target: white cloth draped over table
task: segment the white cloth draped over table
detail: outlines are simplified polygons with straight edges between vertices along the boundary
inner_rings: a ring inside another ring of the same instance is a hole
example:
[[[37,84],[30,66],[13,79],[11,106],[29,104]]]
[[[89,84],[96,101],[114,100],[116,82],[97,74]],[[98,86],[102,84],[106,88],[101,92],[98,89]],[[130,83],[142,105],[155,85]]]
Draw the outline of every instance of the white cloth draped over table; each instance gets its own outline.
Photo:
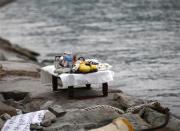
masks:
[[[52,75],[59,77],[61,81],[63,86],[60,88],[67,88],[69,86],[83,86],[87,84],[101,84],[107,82],[113,81],[114,72],[110,70],[99,71],[97,72],[90,73],[84,74],[68,73],[59,74],[54,73],[55,68],[54,65],[50,65],[52,66],[47,66],[42,68],[41,71],[41,79],[42,83],[47,84],[51,83],[52,81]]]

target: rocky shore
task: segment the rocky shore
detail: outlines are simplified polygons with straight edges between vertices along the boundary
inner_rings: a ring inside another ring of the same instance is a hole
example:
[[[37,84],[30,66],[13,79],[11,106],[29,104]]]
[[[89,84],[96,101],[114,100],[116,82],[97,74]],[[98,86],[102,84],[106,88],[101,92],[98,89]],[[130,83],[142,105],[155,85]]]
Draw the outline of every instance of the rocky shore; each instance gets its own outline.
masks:
[[[40,73],[41,65],[37,61],[37,57],[39,53],[23,48],[17,45],[13,44],[7,40],[0,38],[0,109],[0,130],[4,127],[8,121],[14,119],[14,116],[20,115],[43,110],[47,111],[39,124],[31,124],[29,129],[40,131],[84,131],[88,130],[95,131],[126,131],[130,130],[141,131],[150,131],[154,130],[159,131],[180,131],[180,119],[174,115],[165,107],[156,101],[150,101],[144,100],[134,97],[122,92],[121,90],[109,90],[109,95],[106,97],[102,97],[101,90],[92,88],[91,89],[83,88],[74,89],[76,93],[74,99],[68,99],[68,90],[59,90],[55,92],[52,91],[51,85],[43,85],[40,80]],[[0,7],[8,3],[14,0],[0,0]],[[96,96],[98,97],[89,97],[85,99],[80,99],[81,97],[89,95]]]
[[[126,94],[119,90],[109,90],[109,97],[101,97],[101,91],[97,89],[90,89],[92,90],[81,88],[75,90],[77,98],[73,99],[68,99],[68,94],[67,90],[60,90],[56,92],[53,92],[50,85],[48,86],[42,85],[40,81],[40,70],[41,66],[37,63],[36,58],[38,55],[38,53],[20,47],[12,44],[8,41],[1,38],[0,41],[0,110],[0,128],[2,128],[7,120],[21,112],[22,114],[42,110],[49,110],[45,115],[40,125],[31,124],[31,130],[60,131],[76,131],[92,130],[98,128],[105,128],[104,130],[109,130],[109,128],[113,131],[122,131],[119,129],[114,127],[115,122],[117,125],[119,120],[121,122],[121,118],[126,119],[130,122],[135,131],[147,130],[170,131],[176,131],[180,130],[180,120],[169,112],[168,118],[166,112],[167,108],[166,108],[156,101],[148,101],[133,97]],[[79,99],[82,95],[84,96],[89,95],[93,95],[100,96],[95,98]],[[162,127],[157,126],[161,125]]]

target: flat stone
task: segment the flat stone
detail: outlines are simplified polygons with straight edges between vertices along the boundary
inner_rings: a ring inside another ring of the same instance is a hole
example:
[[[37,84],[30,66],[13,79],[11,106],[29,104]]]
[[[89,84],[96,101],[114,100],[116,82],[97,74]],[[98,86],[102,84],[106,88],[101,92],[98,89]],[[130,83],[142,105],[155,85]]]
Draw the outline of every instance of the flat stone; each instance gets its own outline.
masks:
[[[2,102],[0,102],[0,106],[1,104],[0,109],[0,115],[4,114],[5,113],[9,114],[9,115],[13,116],[17,115],[16,108],[13,107],[6,104]]]
[[[48,101],[44,103],[40,108],[42,110],[48,109],[54,102],[52,101]]]
[[[52,105],[48,108],[49,110],[50,111],[56,115],[58,117],[62,116],[67,112],[59,105]]]
[[[11,119],[11,116],[9,114],[5,113],[0,116],[0,118],[4,121],[8,121],[6,120]]]

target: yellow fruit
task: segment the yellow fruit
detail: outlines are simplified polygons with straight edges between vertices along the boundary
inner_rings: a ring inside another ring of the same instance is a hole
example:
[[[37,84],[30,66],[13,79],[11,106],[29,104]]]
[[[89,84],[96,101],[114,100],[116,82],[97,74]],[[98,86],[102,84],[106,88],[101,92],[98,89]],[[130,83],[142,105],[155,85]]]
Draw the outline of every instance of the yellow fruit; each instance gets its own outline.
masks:
[[[85,64],[80,64],[79,69],[80,72],[85,73],[89,73],[91,70],[90,66],[86,66]]]
[[[92,71],[97,71],[97,65],[92,65],[90,66],[91,70]]]

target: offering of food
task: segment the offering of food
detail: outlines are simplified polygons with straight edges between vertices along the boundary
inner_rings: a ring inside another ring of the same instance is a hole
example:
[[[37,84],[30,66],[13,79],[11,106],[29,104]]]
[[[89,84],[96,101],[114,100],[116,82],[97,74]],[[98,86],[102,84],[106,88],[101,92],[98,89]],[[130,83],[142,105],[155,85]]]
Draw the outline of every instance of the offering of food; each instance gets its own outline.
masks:
[[[83,57],[79,57],[77,60],[77,56],[72,54],[73,53],[66,52],[61,56],[55,56],[55,63],[54,61],[55,66],[55,70],[54,72],[59,74],[64,73],[90,73],[104,70],[108,70],[112,67],[107,63],[102,63],[95,59],[86,59]]]

